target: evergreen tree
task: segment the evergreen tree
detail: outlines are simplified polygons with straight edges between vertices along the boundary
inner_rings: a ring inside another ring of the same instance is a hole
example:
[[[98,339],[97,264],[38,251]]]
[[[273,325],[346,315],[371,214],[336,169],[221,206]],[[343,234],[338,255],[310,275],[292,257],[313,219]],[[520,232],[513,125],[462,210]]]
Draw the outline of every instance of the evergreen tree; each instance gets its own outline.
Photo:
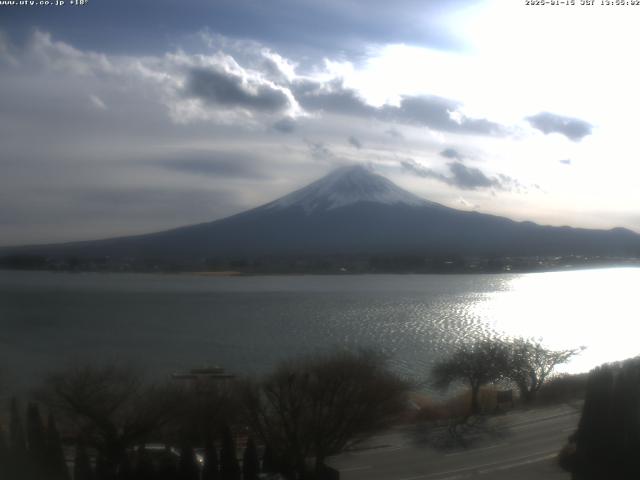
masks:
[[[9,478],[9,459],[10,461],[9,448],[6,439],[4,431],[0,423],[0,478]]]
[[[46,469],[52,480],[69,480],[69,473],[65,458],[62,444],[54,416],[50,413],[47,420],[46,441]]]
[[[199,469],[197,465],[193,447],[190,444],[186,443],[181,448],[178,471],[180,480],[198,480],[199,476]]]
[[[212,440],[210,438],[206,443],[205,448],[205,452],[204,465],[202,473],[202,480],[219,480],[220,478],[218,456],[215,446]]]
[[[243,476],[243,480],[258,480],[259,472],[259,461],[257,449],[255,444],[251,436],[248,440],[244,453],[243,458],[243,464],[242,468]]]
[[[638,407],[640,403],[640,358],[634,358],[619,364],[604,365],[593,370],[589,375],[582,414],[575,437],[575,452],[567,463],[571,470],[575,480],[599,480],[603,478],[621,480],[640,478],[640,415]]]
[[[17,400],[15,397],[11,399],[10,410],[10,428],[9,451],[10,455],[9,464],[9,470],[11,478],[17,480],[22,480],[27,478],[28,461],[26,443],[24,434],[23,425]]]
[[[155,475],[154,468],[150,458],[149,453],[143,445],[137,448],[137,453],[135,475],[136,480],[153,480]]]
[[[89,457],[85,448],[83,444],[77,443],[75,451],[74,467],[73,476],[74,480],[94,480],[94,477]]]
[[[128,453],[123,455],[122,459],[118,467],[117,480],[139,480],[135,474],[134,476],[133,468],[131,464],[131,458]]]
[[[163,453],[161,457],[160,462],[158,476],[158,480],[178,480],[178,471],[176,467],[175,461],[175,457],[171,451],[170,447],[167,444]]]
[[[265,473],[277,473],[278,469],[276,460],[272,448],[266,444],[262,459],[262,471]]]
[[[235,445],[230,427],[225,425],[222,432],[222,442],[220,456],[220,473],[221,480],[240,480],[241,476],[240,467],[238,463]]]
[[[94,474],[96,480],[114,480],[114,473],[110,467],[110,462],[107,461],[102,453],[98,452],[96,459],[95,466],[95,476]]]
[[[29,403],[27,407],[27,415],[26,428],[28,451],[28,455],[30,470],[35,480],[46,476],[51,472],[47,472],[46,457],[47,459],[46,448],[45,431],[44,427],[38,406],[33,403]]]

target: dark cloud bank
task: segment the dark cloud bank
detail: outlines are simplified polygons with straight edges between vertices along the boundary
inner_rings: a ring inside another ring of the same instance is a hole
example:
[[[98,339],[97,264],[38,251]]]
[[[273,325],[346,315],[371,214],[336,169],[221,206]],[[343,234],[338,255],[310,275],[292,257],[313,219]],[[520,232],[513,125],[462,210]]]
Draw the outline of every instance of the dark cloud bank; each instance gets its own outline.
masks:
[[[485,119],[473,119],[459,114],[455,118],[462,105],[456,101],[434,96],[403,96],[399,106],[387,105],[376,107],[368,104],[352,89],[345,88],[339,80],[335,80],[326,84],[310,81],[297,82],[292,86],[292,90],[299,104],[307,111],[332,113],[352,116],[374,118],[378,120],[425,126],[435,130],[454,133],[486,135],[501,135],[506,133],[504,127]]]
[[[233,74],[212,69],[194,68],[188,72],[188,78],[184,93],[198,98],[209,104],[214,104],[229,107],[237,107],[272,113],[280,111],[289,106],[289,100],[282,90],[263,84],[254,85],[249,88],[244,83],[241,77]]]
[[[455,149],[451,148],[447,148],[440,152],[441,156],[445,158],[458,160],[461,161],[465,158],[465,156]]]
[[[290,98],[284,91],[290,92],[295,101],[307,112],[332,114],[375,119],[382,121],[422,126],[438,131],[462,134],[489,135],[503,135],[507,133],[504,127],[485,119],[469,118],[459,113],[462,106],[460,102],[435,96],[403,96],[399,106],[385,105],[378,107],[367,104],[353,89],[345,88],[339,79],[323,83],[310,80],[297,80],[291,83],[277,86],[256,80],[250,81],[232,73],[216,69],[199,67],[190,69],[187,73],[187,80],[183,93],[188,97],[198,98],[206,104],[228,108],[242,108],[269,114],[277,114],[292,106]],[[271,126],[278,131],[288,133],[294,130],[296,124],[292,119],[284,118]],[[352,137],[348,142],[356,148],[361,148],[361,141]]]
[[[401,160],[401,165],[405,170],[423,178],[429,178],[437,180],[451,186],[464,190],[475,190],[492,188],[498,190],[511,190],[520,186],[519,182],[512,178],[502,174],[491,177],[487,175],[479,169],[474,167],[468,167],[459,161],[455,161],[447,163],[448,174],[442,173],[421,165],[412,159]]]
[[[591,135],[593,126],[589,123],[583,120],[574,118],[561,116],[547,112],[542,112],[536,115],[525,118],[532,126],[545,134],[558,133],[563,135],[573,141],[579,141],[586,136]]]
[[[174,46],[177,38],[185,38],[202,29],[207,29],[229,37],[250,39],[271,44],[291,53],[295,51],[313,55],[316,59],[339,52],[355,57],[364,44],[405,43],[430,46],[441,49],[458,49],[461,41],[442,23],[442,15],[473,4],[476,0],[398,0],[392,3],[382,0],[366,0],[367,14],[362,13],[362,5],[342,0],[274,0],[267,2],[251,0],[191,0],[184,2],[173,0],[110,0],[95,1],[83,8],[4,8],[0,22],[13,33],[27,30],[36,26],[43,26],[63,40],[97,50],[124,53],[138,52],[145,53],[163,51]]]
[[[348,139],[348,143],[357,149],[361,149],[363,147],[362,143],[359,139],[352,135]]]

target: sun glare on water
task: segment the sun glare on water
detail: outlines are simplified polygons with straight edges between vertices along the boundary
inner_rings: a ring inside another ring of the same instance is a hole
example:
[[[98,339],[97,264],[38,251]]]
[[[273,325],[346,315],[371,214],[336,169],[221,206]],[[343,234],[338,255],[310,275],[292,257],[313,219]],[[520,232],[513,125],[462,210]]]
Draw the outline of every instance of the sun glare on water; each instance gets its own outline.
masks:
[[[559,370],[575,373],[588,370],[602,363],[628,358],[640,354],[640,339],[638,335],[637,287],[640,283],[640,268],[619,268],[602,270],[588,270],[531,274],[514,277],[504,291],[487,294],[483,300],[470,307],[470,314],[483,320],[495,331],[509,337],[521,337],[541,339],[544,344],[551,348],[574,348],[583,346],[587,348],[569,364]]]

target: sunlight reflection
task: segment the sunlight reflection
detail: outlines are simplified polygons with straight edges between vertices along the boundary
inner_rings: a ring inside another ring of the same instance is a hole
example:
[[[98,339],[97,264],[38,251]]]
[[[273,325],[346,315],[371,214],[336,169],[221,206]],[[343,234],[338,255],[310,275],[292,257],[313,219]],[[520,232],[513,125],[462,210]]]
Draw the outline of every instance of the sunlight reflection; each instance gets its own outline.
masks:
[[[531,337],[540,339],[551,348],[570,348],[585,346],[586,350],[573,361],[560,370],[568,372],[585,371],[604,362],[619,360],[638,355],[640,351],[637,329],[637,298],[640,281],[640,269],[612,269],[528,274],[514,277],[505,291],[487,294],[484,299],[471,306],[469,313],[485,322],[493,329],[509,337]]]

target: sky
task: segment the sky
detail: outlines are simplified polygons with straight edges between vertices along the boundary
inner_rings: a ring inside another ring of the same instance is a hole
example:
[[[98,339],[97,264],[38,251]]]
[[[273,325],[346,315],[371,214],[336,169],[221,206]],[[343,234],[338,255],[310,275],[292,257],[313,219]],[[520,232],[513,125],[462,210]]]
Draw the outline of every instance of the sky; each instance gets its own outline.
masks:
[[[626,227],[640,233],[640,147],[636,133],[640,108],[640,70],[635,60],[640,37],[640,6],[595,5],[527,6],[523,0],[398,0],[324,0],[90,0],[81,6],[0,6],[0,245],[73,241],[149,232],[218,219],[274,200],[345,164],[362,163],[417,195],[453,207],[546,224],[596,228]]]

